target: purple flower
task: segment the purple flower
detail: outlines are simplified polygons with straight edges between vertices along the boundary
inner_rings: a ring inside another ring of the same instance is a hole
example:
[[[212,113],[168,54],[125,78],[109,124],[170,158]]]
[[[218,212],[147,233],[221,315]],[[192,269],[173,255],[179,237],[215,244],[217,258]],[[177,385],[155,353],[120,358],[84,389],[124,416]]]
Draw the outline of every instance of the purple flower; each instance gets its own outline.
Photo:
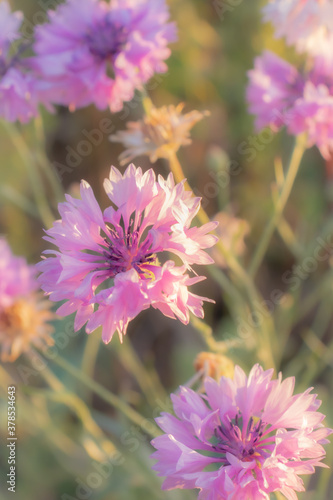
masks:
[[[37,265],[42,273],[39,280],[43,289],[53,301],[67,301],[56,311],[63,316],[76,312],[75,325],[76,331],[87,322],[86,330],[89,334],[102,324],[104,342],[109,342],[117,329],[121,339],[129,322],[143,310],[152,306],[171,318],[177,317],[184,323],[189,323],[189,312],[203,318],[202,304],[205,299],[190,292],[187,287],[205,278],[197,276],[192,278],[185,272],[193,264],[208,264],[214,262],[204,250],[213,246],[218,238],[207,233],[215,229],[217,223],[208,223],[199,228],[189,226],[200,207],[200,198],[194,198],[191,192],[185,191],[182,183],[175,185],[171,173],[166,181],[160,176],[156,182],[155,172],[151,169],[144,174],[132,164],[127,169],[123,175],[115,168],[111,167],[110,178],[105,180],[104,187],[112,205],[102,212],[88,183],[81,181],[81,200],[66,196],[67,201],[58,206],[61,217],[47,233],[46,239],[58,247],[60,251],[50,250],[44,252],[50,256]],[[184,265],[179,267],[165,257],[165,252],[171,252],[180,258]]]
[[[275,131],[285,124],[285,119],[286,113],[291,107],[296,99],[301,95],[304,84],[301,77],[296,68],[273,53],[266,50],[263,54],[255,59],[254,69],[248,72],[249,80],[249,84],[247,90],[247,99],[249,103],[249,111],[256,116],[255,123],[256,129],[259,130],[266,126],[270,126]]]
[[[35,65],[41,76],[49,85],[43,96],[53,103],[67,105],[72,109],[86,106],[93,103],[100,109],[110,108],[112,112],[122,110],[123,102],[129,100],[133,97],[135,89],[139,88],[151,78],[155,72],[164,72],[168,69],[164,61],[171,55],[167,44],[175,40],[175,25],[168,22],[169,15],[165,0],[113,0],[110,4],[97,0],[69,0],[64,4],[59,6],[56,11],[49,11],[50,22],[36,29],[35,50],[37,54]]]
[[[332,122],[333,100],[333,78],[327,63],[329,59],[321,60],[317,58],[307,72],[301,75],[294,67],[270,52],[266,52],[255,60],[255,68],[249,72],[249,83],[247,91],[247,97],[250,112],[256,115],[255,124],[257,131],[267,125],[276,132],[281,126],[286,126],[289,133],[295,136],[306,132],[308,140],[308,147],[316,145],[325,159],[331,159],[333,151],[333,127]]]
[[[38,114],[38,98],[37,83],[26,60],[21,57],[22,53],[25,49],[24,45],[17,43],[14,51],[11,44],[19,38],[19,29],[23,19],[22,12],[11,13],[8,2],[5,0],[0,3],[0,116],[6,120],[12,122],[18,120],[23,123],[30,121],[30,119]]]
[[[332,119],[333,113],[333,89],[322,84],[317,86],[309,81],[305,87],[303,96],[296,101],[288,116],[288,130],[293,134],[297,135],[304,132],[307,133],[309,146],[316,144],[324,158],[328,160],[332,157],[333,149],[333,123]]]
[[[163,413],[156,421],[165,433],[151,441],[157,451],[151,456],[158,461],[153,467],[162,476],[166,476],[162,488],[167,490],[176,488],[185,489],[199,488],[199,500],[269,500],[271,492],[279,491],[289,500],[298,500],[295,491],[305,491],[299,474],[312,474],[317,466],[324,466],[321,462],[325,455],[324,444],[328,443],[327,437],[333,431],[323,426],[324,415],[317,411],[321,403],[309,389],[303,393],[293,395],[295,378],[288,378],[283,381],[280,373],[277,380],[272,380],[273,370],[264,371],[259,365],[255,365],[247,377],[241,368],[236,366],[233,380],[222,376],[219,383],[210,378],[205,379],[205,394],[199,394],[186,387],[181,387],[178,394],[171,395],[175,414]]]

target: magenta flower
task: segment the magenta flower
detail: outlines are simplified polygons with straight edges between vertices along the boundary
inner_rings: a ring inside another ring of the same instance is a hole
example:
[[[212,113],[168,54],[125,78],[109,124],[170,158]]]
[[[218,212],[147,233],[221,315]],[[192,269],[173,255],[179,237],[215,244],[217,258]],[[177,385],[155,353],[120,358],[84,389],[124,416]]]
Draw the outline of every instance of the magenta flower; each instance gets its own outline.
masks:
[[[38,102],[37,85],[26,60],[22,59],[21,55],[25,47],[18,43],[15,50],[10,45],[19,38],[19,29],[23,19],[22,12],[11,13],[8,2],[5,0],[0,3],[0,117],[11,122],[18,120],[23,123],[30,121],[30,119],[38,114]]]
[[[49,12],[50,23],[36,28],[35,50],[37,54],[35,65],[41,76],[50,85],[44,96],[52,103],[67,105],[72,109],[86,106],[93,103],[100,109],[110,108],[112,112],[122,110],[123,102],[132,99],[135,88],[140,88],[157,72],[164,72],[168,69],[164,61],[171,55],[167,44],[175,40],[175,25],[168,22],[169,15],[165,0],[113,0],[110,4],[99,0],[69,0],[54,11]]]
[[[250,112],[255,115],[255,126],[258,131],[265,126],[269,126],[272,130],[276,131],[282,126],[286,126],[289,133],[295,136],[306,132],[308,140],[308,147],[316,145],[325,159],[331,159],[333,151],[333,127],[332,122],[333,100],[333,79],[327,64],[328,58],[324,61],[317,58],[308,72],[301,75],[294,67],[274,54],[267,52],[255,59],[255,68],[249,72],[249,84],[247,90],[247,97]]]
[[[297,135],[303,132],[307,133],[309,146],[316,144],[324,158],[328,160],[332,157],[333,151],[333,123],[332,119],[333,113],[333,87],[330,88],[323,84],[315,86],[310,80],[306,85],[304,90],[304,94],[301,98],[297,99],[288,117],[288,130],[293,134]]]
[[[248,378],[240,367],[236,366],[234,380],[222,376],[219,383],[210,378],[205,379],[206,394],[199,394],[186,387],[181,387],[179,393],[171,396],[175,414],[163,413],[156,421],[165,434],[154,439],[151,444],[158,450],[151,456],[158,461],[153,467],[162,476],[166,476],[162,489],[201,489],[198,498],[202,500],[269,500],[271,492],[279,491],[289,500],[298,500],[295,491],[305,491],[299,474],[313,474],[316,465],[326,467],[321,462],[325,455],[324,444],[328,443],[327,437],[333,431],[323,426],[324,415],[317,411],[321,403],[309,389],[301,394],[293,395],[295,378],[288,378],[282,382],[281,373],[277,380],[272,380],[273,370],[264,371],[257,363],[252,369]]]
[[[185,271],[193,264],[208,264],[214,262],[204,250],[213,246],[218,238],[207,233],[215,229],[217,223],[209,223],[199,228],[189,226],[200,207],[200,198],[193,197],[191,192],[185,191],[183,183],[175,185],[171,173],[166,181],[160,176],[157,182],[153,169],[145,173],[131,164],[123,175],[112,166],[109,178],[105,180],[104,188],[112,204],[102,212],[88,183],[81,181],[81,200],[66,196],[67,202],[58,205],[61,217],[47,233],[46,239],[58,247],[60,251],[50,250],[44,253],[52,255],[37,265],[42,274],[39,279],[43,289],[53,301],[67,301],[56,311],[63,316],[76,312],[75,327],[76,331],[87,322],[86,330],[88,334],[103,325],[103,342],[109,342],[117,329],[121,340],[126,331],[128,323],[143,310],[152,306],[171,318],[177,317],[186,325],[189,321],[189,312],[203,318],[202,304],[205,299],[188,291],[188,287],[205,278],[196,276],[191,278]],[[167,260],[162,256],[171,251],[182,260],[184,265],[178,268],[173,261]]]
[[[254,69],[248,72],[249,80],[249,84],[247,90],[247,99],[249,103],[249,111],[256,116],[255,126],[258,131],[268,125],[275,131],[285,124],[286,113],[291,107],[296,99],[301,95],[304,84],[301,77],[296,68],[273,53],[267,50],[263,54],[255,59],[255,65]]]

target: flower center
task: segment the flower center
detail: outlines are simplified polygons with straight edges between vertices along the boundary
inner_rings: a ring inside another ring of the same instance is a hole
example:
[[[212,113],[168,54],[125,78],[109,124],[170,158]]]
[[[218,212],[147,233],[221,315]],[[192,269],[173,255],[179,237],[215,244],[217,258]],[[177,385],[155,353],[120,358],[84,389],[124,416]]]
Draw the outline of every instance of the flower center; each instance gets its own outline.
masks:
[[[102,253],[104,261],[99,269],[108,270],[111,278],[115,277],[117,274],[125,272],[133,268],[137,271],[142,279],[152,280],[155,276],[156,268],[159,264],[156,254],[151,250],[153,241],[149,233],[144,237],[141,233],[139,224],[135,227],[133,219],[126,230],[122,225],[117,228],[108,227],[109,231],[104,237],[105,245]]]
[[[14,338],[20,335],[24,335],[29,336],[29,334],[33,329],[37,321],[36,314],[36,310],[29,301],[23,300],[18,300],[12,305],[6,308],[0,312],[0,331],[5,332],[7,336]]]
[[[116,55],[125,44],[127,40],[127,36],[123,27],[119,26],[116,26],[106,17],[103,21],[96,25],[92,31],[86,35],[86,41],[87,39],[89,49],[92,55],[101,60],[105,60]]]
[[[253,458],[261,456],[262,449],[258,449],[265,425],[261,420],[255,422],[255,420],[251,417],[246,428],[245,433],[239,415],[236,415],[235,419],[229,421],[229,425],[222,424],[215,429],[213,446],[214,452],[223,454],[230,453],[239,459],[245,461],[249,461]]]

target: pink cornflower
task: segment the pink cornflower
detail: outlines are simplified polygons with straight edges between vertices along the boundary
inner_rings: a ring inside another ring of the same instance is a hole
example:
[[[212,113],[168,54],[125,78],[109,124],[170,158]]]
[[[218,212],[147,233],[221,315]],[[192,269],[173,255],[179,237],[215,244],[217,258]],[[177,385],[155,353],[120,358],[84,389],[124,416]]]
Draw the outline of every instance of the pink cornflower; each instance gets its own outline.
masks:
[[[107,344],[117,329],[121,340],[126,331],[129,322],[143,310],[152,306],[171,318],[177,317],[184,323],[189,323],[189,312],[203,318],[202,302],[206,299],[189,292],[188,287],[204,279],[199,276],[191,277],[185,272],[194,264],[208,264],[214,262],[204,250],[214,245],[217,238],[207,233],[215,229],[217,223],[209,223],[199,227],[189,227],[200,207],[200,198],[193,197],[191,192],[185,191],[183,183],[175,185],[172,174],[165,181],[160,175],[157,181],[152,168],[144,174],[131,163],[123,175],[112,166],[109,178],[104,181],[104,188],[112,204],[102,212],[88,183],[81,181],[81,200],[66,196],[67,201],[58,206],[61,217],[47,233],[46,239],[58,246],[59,251],[51,250],[44,252],[50,256],[37,265],[42,274],[39,279],[42,287],[53,301],[67,301],[56,311],[63,316],[76,312],[75,325],[76,331],[87,322],[86,330],[88,334],[103,325],[102,338]],[[158,259],[170,251],[183,261],[183,265],[179,268],[173,261],[164,259],[164,264]]]
[[[292,106],[295,100],[301,95],[304,84],[301,77],[296,68],[273,53],[266,50],[263,54],[255,59],[254,69],[248,72],[249,80],[249,84],[247,90],[247,99],[249,103],[249,111],[255,115],[255,124],[257,131],[269,125],[275,131],[285,124],[285,119],[286,113]]]
[[[38,98],[36,81],[26,60],[22,58],[22,53],[26,47],[21,43],[16,42],[19,38],[19,29],[23,19],[23,14],[20,12],[11,13],[8,2],[5,0],[0,3],[0,117],[11,122],[18,120],[23,123],[25,123],[38,114]],[[15,40],[15,51],[11,45]]]
[[[1,352],[0,357],[1,361],[13,361],[24,351],[28,349],[31,343],[40,346],[54,344],[50,335],[53,330],[49,322],[54,316],[49,310],[50,303],[44,299],[38,291],[38,285],[36,279],[36,269],[32,266],[28,266],[25,259],[13,255],[7,242],[4,238],[0,236],[0,342]]]
[[[273,131],[277,131],[281,126],[286,126],[289,133],[293,135],[306,134],[308,147],[316,145],[325,159],[331,159],[333,152],[333,129],[332,122],[333,100],[333,78],[328,66],[322,60],[316,59],[307,72],[300,73],[291,65],[274,54],[266,51],[263,55],[256,58],[255,63],[255,68],[249,72],[249,84],[247,90],[247,97],[250,112],[256,115],[255,126],[258,131],[265,126],[269,126]]]
[[[321,462],[325,455],[324,444],[328,443],[327,437],[333,431],[323,426],[324,415],[317,411],[321,403],[309,389],[303,393],[293,395],[295,381],[293,377],[283,380],[280,373],[277,380],[272,380],[273,369],[265,371],[257,364],[252,369],[248,378],[240,367],[236,366],[233,380],[223,376],[218,383],[211,378],[205,380],[205,394],[199,394],[186,387],[181,387],[179,393],[171,395],[175,416],[165,412],[156,421],[165,433],[151,441],[157,451],[151,456],[159,462],[152,467],[162,476],[166,476],[162,488],[167,490],[176,488],[185,489],[199,488],[199,500],[269,500],[270,493],[279,491],[289,500],[297,500],[296,491],[304,491],[304,486],[299,474],[313,474],[315,466],[324,466]]]
[[[304,94],[301,98],[297,99],[293,107],[288,116],[288,130],[293,134],[297,135],[306,131],[308,138],[308,146],[316,144],[324,158],[328,160],[332,157],[333,151],[333,123],[332,119],[333,113],[333,86],[329,87],[323,84],[319,85],[315,85],[310,81],[305,85]]]
[[[174,23],[168,23],[169,13],[164,0],[114,0],[109,3],[99,0],[68,0],[54,11],[49,12],[49,23],[36,28],[35,50],[37,54],[35,65],[42,79],[50,84],[45,96],[52,103],[67,105],[72,109],[86,106],[93,103],[100,109],[110,108],[112,112],[121,110],[124,102],[133,98],[135,88],[139,88],[151,78],[155,72],[165,72],[167,67],[164,61],[170,56],[170,50],[167,45],[176,39]]]
[[[300,52],[307,51],[313,46],[313,41],[318,35],[322,27],[326,27],[326,22],[324,14],[324,10],[327,6],[329,0],[270,0],[263,10],[265,20],[272,23],[275,29],[276,38],[284,37],[289,45],[295,45]]]

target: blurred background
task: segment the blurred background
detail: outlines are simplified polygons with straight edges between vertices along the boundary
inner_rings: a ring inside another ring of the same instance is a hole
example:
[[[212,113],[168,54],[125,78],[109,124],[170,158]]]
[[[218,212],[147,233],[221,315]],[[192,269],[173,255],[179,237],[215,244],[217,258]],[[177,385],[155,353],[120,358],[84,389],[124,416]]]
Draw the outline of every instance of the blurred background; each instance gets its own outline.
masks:
[[[161,492],[161,482],[150,469],[152,449],[145,428],[160,411],[171,409],[168,394],[194,376],[193,360],[206,346],[194,328],[166,318],[154,309],[142,313],[130,325],[124,350],[116,336],[107,347],[95,336],[72,332],[73,317],[55,323],[56,344],[62,356],[139,410],[148,420],[141,426],[135,426],[49,360],[47,364],[57,375],[63,384],[84,399],[95,421],[104,432],[99,442],[93,441],[82,424],[82,411],[69,401],[56,401],[50,395],[18,390],[18,478],[16,500],[58,500],[91,499],[95,500],[194,499],[198,494],[184,491]],[[270,26],[261,24],[260,8],[263,3],[257,0],[235,2],[206,0],[169,0],[173,20],[178,24],[179,42],[173,45],[167,74],[155,76],[147,86],[147,92],[156,106],[185,102],[185,111],[207,110],[211,113],[192,130],[193,143],[180,151],[179,157],[188,181],[198,196],[202,196],[206,211],[212,219],[221,210],[229,220],[240,219],[235,235],[246,263],[252,254],[272,208],[272,187],[274,183],[274,160],[280,158],[285,165],[292,151],[293,139],[283,131],[276,135],[254,133],[253,118],[248,115],[245,97],[248,70],[252,68],[254,57],[268,48],[293,61],[296,56],[279,41],[274,40]],[[332,233],[331,211],[333,198],[332,165],[326,164],[316,148],[307,151],[282,224],[276,232],[257,278],[257,285],[267,301],[275,289],[284,295],[275,312],[277,332],[290,337],[280,367],[284,376],[296,375],[298,393],[313,384],[322,400],[328,426],[333,426],[332,391],[333,338],[332,333],[332,284],[326,279],[330,269],[329,262],[320,263],[315,272],[306,272],[301,286],[292,293],[284,276],[310,254],[319,235]],[[143,112],[140,94],[120,112],[114,115],[89,107],[72,113],[59,107],[53,115],[43,110],[47,157],[60,176],[65,191],[75,195],[81,178],[89,181],[102,207],[108,203],[102,185],[111,165],[119,166],[118,156],[123,150],[122,145],[109,142],[109,133],[104,133],[102,142],[85,150],[81,143],[95,129],[99,129],[103,118],[111,119],[110,132],[124,129],[127,121],[140,119]],[[48,243],[42,241],[43,228],[31,205],[21,210],[17,192],[32,201],[33,182],[27,173],[25,159],[27,152],[19,140],[13,140],[13,128],[0,121],[0,233],[6,235],[15,254],[25,256],[30,263],[36,263]],[[219,288],[206,269],[207,280],[197,285],[195,292],[215,299],[217,305],[205,304],[205,320],[212,326],[217,340],[237,338],[237,327],[231,319]],[[38,362],[21,357],[13,365],[3,364],[1,412],[6,413],[5,389],[10,378],[35,388],[44,389],[45,383],[39,373]],[[329,500],[332,483],[330,470],[320,470],[309,484],[307,493],[298,495],[305,500]],[[12,8],[24,11],[27,28],[43,18],[43,2],[35,0],[12,0]],[[256,362],[255,349],[240,342],[226,354],[246,370]],[[0,458],[2,475],[0,498],[10,498],[5,483],[7,451],[5,447],[6,419],[0,418],[3,434]],[[32,158],[35,153],[37,137],[33,124],[19,127]],[[122,455],[98,472],[95,463],[107,460],[109,441],[113,442]],[[217,190],[214,173],[229,170],[229,181]],[[165,161],[159,160],[153,168],[166,177],[169,169]],[[152,167],[147,156],[135,159],[136,165],[146,169]],[[326,464],[333,463],[333,450],[328,447]],[[312,298],[313,289],[319,294]]]

